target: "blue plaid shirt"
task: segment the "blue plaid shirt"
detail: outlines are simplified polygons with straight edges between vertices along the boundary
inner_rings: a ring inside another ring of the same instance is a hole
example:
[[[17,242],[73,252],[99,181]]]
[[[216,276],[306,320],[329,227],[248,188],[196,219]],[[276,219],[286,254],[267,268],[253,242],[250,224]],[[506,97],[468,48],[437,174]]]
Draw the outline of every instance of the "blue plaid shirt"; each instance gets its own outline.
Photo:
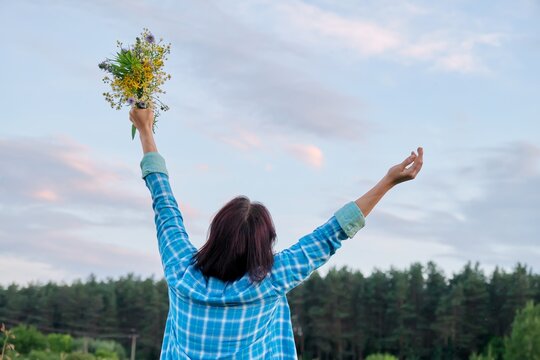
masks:
[[[297,359],[289,305],[285,294],[302,282],[316,269],[325,263],[341,245],[341,241],[354,236],[365,224],[364,216],[356,204],[351,201],[338,210],[330,219],[287,249],[275,254],[273,269],[260,284],[251,284],[248,274],[233,282],[225,282],[213,277],[206,278],[194,266],[191,259],[197,250],[190,241],[183,222],[183,218],[171,189],[164,158],[157,152],[147,152],[141,161],[142,177],[151,193],[159,249],[169,294],[169,306],[160,359]]]

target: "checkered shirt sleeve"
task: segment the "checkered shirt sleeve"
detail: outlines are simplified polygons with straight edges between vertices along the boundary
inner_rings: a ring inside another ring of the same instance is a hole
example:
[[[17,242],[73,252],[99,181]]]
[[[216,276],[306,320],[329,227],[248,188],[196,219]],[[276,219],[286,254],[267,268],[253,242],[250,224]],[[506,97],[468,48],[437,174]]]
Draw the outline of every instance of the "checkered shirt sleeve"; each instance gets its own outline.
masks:
[[[312,272],[327,262],[332,255],[341,247],[341,242],[348,238],[352,238],[365,224],[365,217],[355,202],[351,201],[338,210],[328,221],[318,227],[311,233],[304,236],[296,243],[290,247],[276,254],[273,268],[271,274],[271,279],[280,292],[286,293],[291,290],[309,277]]]
[[[195,246],[190,242],[189,237],[184,225],[183,217],[173,193],[169,182],[169,178],[164,159],[158,152],[148,152],[143,157],[141,164],[142,177],[151,193],[152,201],[152,207],[154,211],[154,219],[157,231],[158,245],[161,258],[165,273],[169,271],[171,267],[180,263],[182,259],[193,254],[196,250]]]

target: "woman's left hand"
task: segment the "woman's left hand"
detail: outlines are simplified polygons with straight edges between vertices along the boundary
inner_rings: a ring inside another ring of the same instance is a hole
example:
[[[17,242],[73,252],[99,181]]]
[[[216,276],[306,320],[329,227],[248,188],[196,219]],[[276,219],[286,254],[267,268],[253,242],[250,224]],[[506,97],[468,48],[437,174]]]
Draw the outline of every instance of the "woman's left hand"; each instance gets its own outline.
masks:
[[[386,176],[389,181],[393,186],[402,182],[414,179],[420,170],[422,166],[423,162],[423,150],[422,146],[417,148],[418,154],[413,151],[410,156],[406,158],[403,162],[394,166],[390,168]]]

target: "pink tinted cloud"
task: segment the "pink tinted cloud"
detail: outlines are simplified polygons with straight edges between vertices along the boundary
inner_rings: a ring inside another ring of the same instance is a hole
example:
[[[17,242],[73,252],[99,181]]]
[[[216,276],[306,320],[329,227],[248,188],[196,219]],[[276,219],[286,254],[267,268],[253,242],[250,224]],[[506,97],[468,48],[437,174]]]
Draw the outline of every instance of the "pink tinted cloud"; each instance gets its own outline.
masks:
[[[262,144],[261,138],[256,134],[248,130],[244,129],[237,129],[236,131],[230,134],[226,135],[221,135],[218,137],[221,141],[238,149],[245,150],[250,150],[254,148],[259,148]]]
[[[113,245],[116,235],[125,231],[126,237],[133,233],[133,226],[144,226],[154,234],[154,226],[151,196],[141,180],[137,162],[134,170],[118,161],[96,157],[89,148],[79,144],[74,140],[61,137],[26,138],[28,137],[0,139],[0,149],[6,160],[0,191],[0,247],[7,249],[14,256],[47,264],[59,271],[86,273],[95,269],[104,272],[124,272],[135,267],[146,272],[156,268],[158,255],[133,248],[132,241],[126,238],[126,245]],[[198,209],[182,201],[179,206],[186,217],[195,222],[201,215]],[[100,228],[111,229],[111,238],[103,237],[95,239],[87,235]]]
[[[60,199],[59,198],[58,194],[54,191],[49,189],[44,189],[33,192],[32,194],[36,199],[41,200],[48,202],[56,202]]]
[[[8,157],[7,170],[3,175],[6,185],[10,190],[4,189],[6,195],[5,200],[12,204],[34,200],[60,203],[64,206],[74,205],[116,207],[143,207],[147,202],[145,198],[146,194],[131,192],[126,184],[136,184],[138,173],[136,169],[119,162],[104,161],[95,157],[89,148],[65,136],[56,136],[44,138],[14,138],[0,140],[0,152],[7,154],[14,152],[13,156]]]
[[[444,52],[448,49],[449,45],[446,41],[438,39],[433,39],[429,40],[416,42],[404,47],[400,52],[401,55],[405,57],[420,60],[430,60]]]
[[[465,29],[455,30],[443,26],[419,33],[414,28],[403,25],[392,27],[379,22],[345,16],[311,5],[300,2],[294,2],[275,6],[288,18],[290,26],[305,39],[317,44],[325,41],[333,46],[339,43],[342,47],[354,49],[359,56],[390,56],[395,61],[408,63],[412,61],[419,63],[432,63],[431,68],[446,71],[466,73],[485,73],[489,71],[479,55],[478,46],[499,47],[504,35],[499,33],[479,33]],[[430,11],[417,12],[412,11],[411,16],[434,16]],[[399,24],[401,21],[393,21],[390,17],[387,22],[391,24]]]
[[[309,144],[292,144],[285,149],[293,156],[299,160],[314,168],[318,168],[322,167],[323,161],[323,154],[321,150],[317,146]]]
[[[482,72],[487,70],[478,60],[473,54],[469,53],[455,53],[451,54],[448,54],[437,59],[435,67],[442,70],[459,72],[463,73]]]
[[[348,19],[331,12],[322,10],[318,7],[299,2],[294,3],[281,4],[278,8],[287,15],[294,25],[311,34],[318,34],[333,40],[339,41],[365,55],[373,55],[380,54],[394,48],[398,47],[402,41],[399,34],[391,30],[369,21],[354,19]]]

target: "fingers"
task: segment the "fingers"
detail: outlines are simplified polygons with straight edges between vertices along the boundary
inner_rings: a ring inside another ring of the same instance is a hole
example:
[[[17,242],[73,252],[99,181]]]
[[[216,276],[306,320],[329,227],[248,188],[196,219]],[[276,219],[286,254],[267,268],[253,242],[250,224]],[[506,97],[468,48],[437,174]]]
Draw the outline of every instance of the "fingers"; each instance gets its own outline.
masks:
[[[407,175],[411,176],[414,179],[422,167],[423,163],[423,149],[422,147],[418,147],[417,152],[418,150],[418,155],[414,160],[414,162],[412,166],[408,169],[406,169]]]
[[[412,167],[410,169],[410,177],[411,175],[414,179],[420,170],[422,166],[422,162],[420,161],[416,161]]]
[[[411,151],[411,155],[408,157],[400,164],[402,168],[406,168],[409,165],[415,160],[416,156],[413,151],[412,153]]]

